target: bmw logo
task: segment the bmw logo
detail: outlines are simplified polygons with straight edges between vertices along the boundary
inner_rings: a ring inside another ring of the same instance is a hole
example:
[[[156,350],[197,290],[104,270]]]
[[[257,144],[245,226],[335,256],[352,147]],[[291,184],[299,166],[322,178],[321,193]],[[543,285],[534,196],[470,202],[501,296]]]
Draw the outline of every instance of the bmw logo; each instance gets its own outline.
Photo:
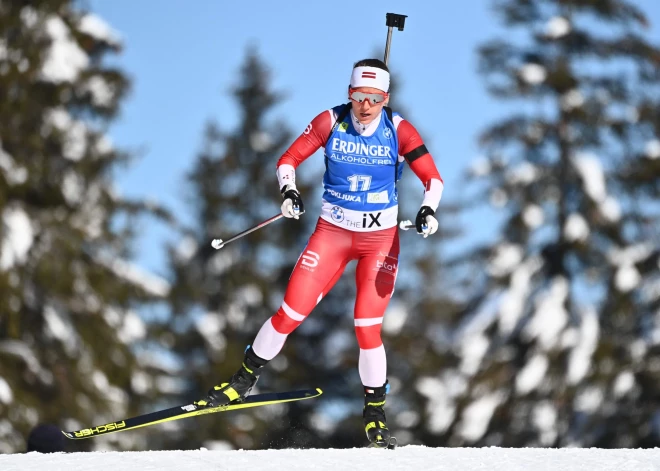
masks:
[[[383,134],[385,138],[389,139],[391,136],[392,135],[391,130],[390,128],[386,128],[383,130]]]
[[[343,209],[337,206],[333,206],[331,209],[331,216],[334,221],[339,222],[343,221],[344,217]]]

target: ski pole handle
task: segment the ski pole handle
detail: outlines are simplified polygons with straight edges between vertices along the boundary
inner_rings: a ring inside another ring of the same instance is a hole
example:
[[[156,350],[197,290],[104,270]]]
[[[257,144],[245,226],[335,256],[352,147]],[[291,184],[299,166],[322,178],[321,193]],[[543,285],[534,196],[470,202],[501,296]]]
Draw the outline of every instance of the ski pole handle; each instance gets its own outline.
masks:
[[[401,221],[399,225],[400,229],[404,230],[408,231],[407,230],[411,229],[416,228],[415,224],[411,223],[413,222],[409,220],[404,220],[406,221]]]
[[[226,245],[247,235],[259,229],[264,227],[273,222],[283,217],[283,213],[278,213],[278,214],[260,223],[255,226],[235,235],[226,241],[224,241],[221,239],[214,239],[211,244],[214,249],[218,250],[222,248]]]

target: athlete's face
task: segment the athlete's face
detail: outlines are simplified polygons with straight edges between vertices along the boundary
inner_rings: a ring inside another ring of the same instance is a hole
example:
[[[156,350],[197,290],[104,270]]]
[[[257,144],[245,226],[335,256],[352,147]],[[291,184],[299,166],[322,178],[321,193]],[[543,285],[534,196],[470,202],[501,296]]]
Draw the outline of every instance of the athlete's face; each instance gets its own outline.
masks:
[[[383,91],[372,87],[359,87],[357,88],[350,89],[349,94],[349,99],[351,99],[352,109],[355,116],[356,116],[360,123],[366,125],[370,123],[377,117],[389,100],[389,96],[379,103],[373,103],[372,100],[365,99],[360,102],[352,98],[350,92],[360,92],[366,94],[376,94],[383,95]]]

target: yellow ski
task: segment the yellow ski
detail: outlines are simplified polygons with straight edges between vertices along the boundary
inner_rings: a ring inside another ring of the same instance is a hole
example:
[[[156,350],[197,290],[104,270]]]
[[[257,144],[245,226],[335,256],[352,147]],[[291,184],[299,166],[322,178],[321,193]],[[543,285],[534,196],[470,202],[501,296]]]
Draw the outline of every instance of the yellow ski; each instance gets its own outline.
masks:
[[[215,407],[202,406],[195,403],[188,404],[141,415],[135,417],[75,431],[61,431],[68,439],[84,439],[121,431],[130,430],[194,416],[274,404],[310,399],[320,396],[323,392],[320,388],[304,390],[260,394],[249,396],[242,402],[231,403]]]

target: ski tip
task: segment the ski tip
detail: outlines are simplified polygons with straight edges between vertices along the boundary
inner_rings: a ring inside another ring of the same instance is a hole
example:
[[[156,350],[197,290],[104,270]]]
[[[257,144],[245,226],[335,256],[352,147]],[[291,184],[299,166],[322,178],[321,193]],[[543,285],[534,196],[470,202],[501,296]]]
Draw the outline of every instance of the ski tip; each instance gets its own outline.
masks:
[[[323,391],[321,390],[322,389],[317,387],[316,390],[317,391],[319,395],[323,394]]]
[[[65,431],[61,430],[61,433],[68,439],[73,440],[77,440],[83,438],[87,438],[87,436],[83,436],[79,433],[81,432],[69,431]]]

